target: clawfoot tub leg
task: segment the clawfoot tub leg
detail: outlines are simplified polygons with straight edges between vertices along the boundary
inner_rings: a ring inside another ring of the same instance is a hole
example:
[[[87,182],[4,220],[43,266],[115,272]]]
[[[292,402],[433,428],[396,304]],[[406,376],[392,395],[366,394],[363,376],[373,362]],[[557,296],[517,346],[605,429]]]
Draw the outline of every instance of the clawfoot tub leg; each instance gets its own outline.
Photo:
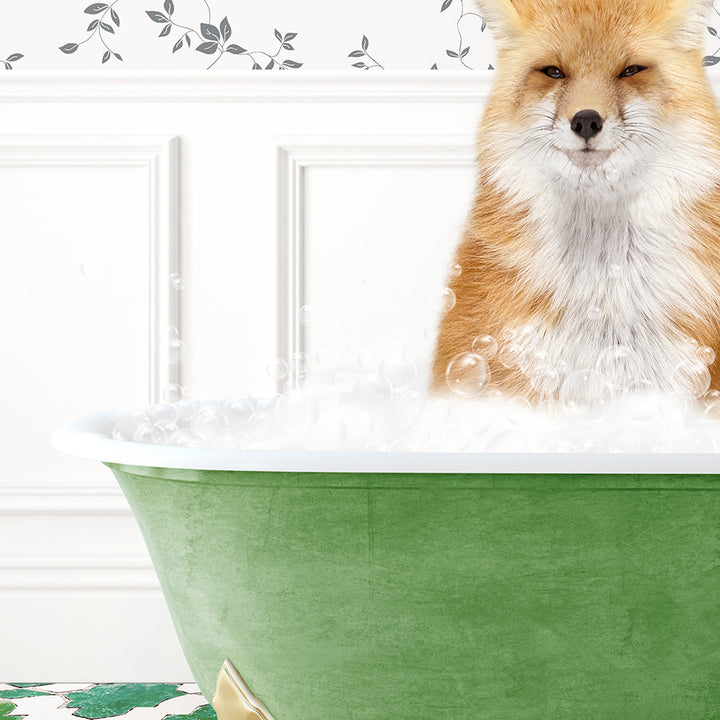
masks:
[[[263,703],[254,696],[232,663],[226,659],[218,676],[216,691],[212,701],[219,720],[274,720]]]

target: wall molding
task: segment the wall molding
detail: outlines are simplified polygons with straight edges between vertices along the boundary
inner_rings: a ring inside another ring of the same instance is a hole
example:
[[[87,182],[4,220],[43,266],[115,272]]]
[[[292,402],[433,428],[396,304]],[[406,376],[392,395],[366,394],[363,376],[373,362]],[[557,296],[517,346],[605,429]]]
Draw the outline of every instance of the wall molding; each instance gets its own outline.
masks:
[[[0,102],[104,102],[108,101],[153,102],[244,102],[253,101],[276,102],[431,102],[478,102],[484,100],[495,76],[493,71],[381,71],[375,72],[343,71],[305,71],[276,73],[251,71],[117,71],[44,72],[20,70],[4,74],[0,89]]]
[[[62,592],[71,591],[155,591],[160,592],[161,588],[149,556],[13,556],[0,556],[0,591]]]
[[[148,244],[146,257],[148,285],[148,320],[145,394],[148,403],[159,402],[163,388],[172,383],[180,383],[180,370],[178,365],[170,362],[167,327],[171,325],[180,329],[179,305],[176,292],[171,287],[170,275],[179,271],[178,208],[178,138],[159,136],[4,136],[0,137],[0,167],[107,167],[111,168],[140,167],[146,171],[149,191]]]
[[[18,486],[0,486],[0,518],[25,516],[62,517],[70,516],[80,518],[87,517],[124,516],[128,517],[132,515],[126,499],[118,486],[88,488],[55,486],[22,487]]]
[[[469,167],[473,165],[474,152],[471,139],[454,136],[325,136],[317,137],[300,136],[277,139],[278,266],[278,319],[277,356],[286,362],[290,371],[288,381],[298,385],[299,379],[296,364],[292,360],[296,353],[307,353],[307,344],[300,311],[306,303],[307,245],[305,234],[305,197],[306,173],[308,169],[321,167]]]

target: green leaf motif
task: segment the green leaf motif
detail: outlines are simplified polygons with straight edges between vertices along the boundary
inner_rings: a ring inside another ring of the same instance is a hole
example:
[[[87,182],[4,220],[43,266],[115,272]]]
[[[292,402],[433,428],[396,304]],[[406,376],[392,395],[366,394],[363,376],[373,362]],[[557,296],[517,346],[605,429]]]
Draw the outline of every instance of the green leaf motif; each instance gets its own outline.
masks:
[[[0,718],[6,718],[15,709],[15,705],[9,702],[0,701]]]
[[[85,690],[67,694],[69,708],[77,708],[73,716],[92,720],[124,714],[136,707],[155,707],[165,700],[185,695],[177,689],[177,684],[149,684],[128,683],[124,684],[101,684]]]
[[[0,699],[13,699],[46,696],[52,693],[50,693],[39,691],[20,688],[14,690],[0,691]]]
[[[198,708],[190,715],[172,715],[165,718],[165,720],[217,720],[217,716],[212,706],[208,704],[209,705],[204,705]]]

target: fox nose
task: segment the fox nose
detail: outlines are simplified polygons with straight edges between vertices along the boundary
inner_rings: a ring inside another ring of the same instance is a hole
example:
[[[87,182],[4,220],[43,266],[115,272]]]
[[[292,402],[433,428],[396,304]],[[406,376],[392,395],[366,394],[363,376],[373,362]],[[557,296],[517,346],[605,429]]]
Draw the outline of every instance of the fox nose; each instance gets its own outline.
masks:
[[[575,114],[571,121],[571,129],[577,134],[587,141],[599,133],[603,127],[603,119],[597,111],[593,110],[581,110]]]

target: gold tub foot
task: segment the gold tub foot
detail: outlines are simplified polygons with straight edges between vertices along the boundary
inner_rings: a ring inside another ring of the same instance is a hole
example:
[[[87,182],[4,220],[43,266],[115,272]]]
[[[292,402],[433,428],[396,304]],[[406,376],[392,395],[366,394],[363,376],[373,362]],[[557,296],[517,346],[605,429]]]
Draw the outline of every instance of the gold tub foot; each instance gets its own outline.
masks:
[[[212,703],[219,720],[274,720],[263,703],[254,696],[230,660],[226,659],[218,676],[216,691]]]

